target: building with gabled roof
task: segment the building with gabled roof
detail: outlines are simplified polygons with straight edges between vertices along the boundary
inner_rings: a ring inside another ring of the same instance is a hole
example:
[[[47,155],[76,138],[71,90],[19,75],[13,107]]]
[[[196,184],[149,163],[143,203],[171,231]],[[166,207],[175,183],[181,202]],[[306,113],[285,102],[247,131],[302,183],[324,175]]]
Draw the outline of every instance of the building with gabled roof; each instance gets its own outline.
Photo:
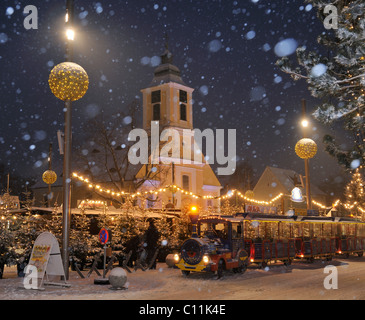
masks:
[[[304,177],[293,170],[267,166],[262,174],[253,190],[255,199],[266,201],[270,201],[277,196],[282,193],[284,196],[275,203],[281,212],[285,213],[291,208],[295,209],[297,214],[299,212],[303,214],[306,209],[306,204],[305,200],[300,203],[291,201],[290,197],[292,191],[295,187],[299,187],[301,190],[304,198],[306,197],[305,182],[305,177]],[[326,204],[326,194],[313,184],[311,184],[311,194],[312,200],[322,204]],[[312,209],[318,209],[315,205]]]

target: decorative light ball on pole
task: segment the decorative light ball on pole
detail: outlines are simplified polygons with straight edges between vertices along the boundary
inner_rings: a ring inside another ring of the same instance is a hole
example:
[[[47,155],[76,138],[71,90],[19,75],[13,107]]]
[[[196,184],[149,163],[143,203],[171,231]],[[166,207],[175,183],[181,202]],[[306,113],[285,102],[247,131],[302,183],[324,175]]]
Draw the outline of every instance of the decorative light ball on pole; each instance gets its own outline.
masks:
[[[84,69],[79,65],[75,63],[69,62],[66,62],[56,65],[51,72],[49,79],[49,85],[52,92],[57,98],[63,101],[76,101],[82,98],[86,93],[88,89],[89,85],[89,80],[88,75]]]
[[[47,184],[50,185],[54,184],[57,180],[57,174],[55,172],[51,170],[48,170],[44,172],[42,176],[43,181]]]
[[[296,154],[302,159],[310,159],[314,157],[317,153],[318,149],[317,144],[312,140],[307,138],[303,138],[305,139],[302,139],[296,144],[295,149]]]

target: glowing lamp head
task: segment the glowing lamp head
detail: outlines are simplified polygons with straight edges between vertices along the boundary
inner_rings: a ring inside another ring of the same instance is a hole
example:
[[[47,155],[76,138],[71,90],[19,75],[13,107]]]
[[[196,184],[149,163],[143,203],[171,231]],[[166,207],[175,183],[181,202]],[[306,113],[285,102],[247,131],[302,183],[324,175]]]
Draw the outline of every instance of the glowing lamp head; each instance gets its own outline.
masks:
[[[291,195],[291,200],[294,202],[302,202],[304,201],[303,198],[302,192],[300,188],[296,187],[292,190]]]
[[[191,214],[195,214],[199,211],[198,210],[197,206],[191,206],[190,209]]]
[[[309,125],[309,121],[307,119],[303,119],[301,123],[302,127],[307,128]]]
[[[66,34],[67,39],[70,41],[74,41],[75,37],[75,33],[74,30],[70,29],[67,29]]]

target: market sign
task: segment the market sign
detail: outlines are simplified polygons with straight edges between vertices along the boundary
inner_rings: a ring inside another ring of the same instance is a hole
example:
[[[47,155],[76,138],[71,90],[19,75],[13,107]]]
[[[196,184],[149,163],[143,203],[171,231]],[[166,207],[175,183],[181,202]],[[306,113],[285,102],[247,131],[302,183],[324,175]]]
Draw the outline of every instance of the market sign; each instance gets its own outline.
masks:
[[[277,214],[277,207],[266,206],[252,205],[245,205],[245,212],[248,213],[254,213],[271,214]]]
[[[34,244],[28,266],[26,268],[23,283],[25,289],[45,290],[44,289],[43,285],[55,285],[67,287],[71,286],[64,281],[66,279],[62,261],[61,254],[58,242],[54,235],[48,232],[44,232],[38,236]],[[48,276],[60,276],[64,279],[62,283],[56,282],[49,282]],[[43,281],[46,275],[47,281]]]

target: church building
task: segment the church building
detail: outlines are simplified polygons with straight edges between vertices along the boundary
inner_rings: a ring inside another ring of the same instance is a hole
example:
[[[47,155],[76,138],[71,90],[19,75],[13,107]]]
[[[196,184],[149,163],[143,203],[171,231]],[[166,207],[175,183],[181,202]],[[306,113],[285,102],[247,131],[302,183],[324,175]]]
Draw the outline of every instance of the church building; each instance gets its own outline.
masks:
[[[143,129],[148,133],[150,141],[153,132],[157,127],[160,138],[158,144],[160,151],[172,144],[168,138],[164,139],[164,134],[169,136],[169,131],[179,135],[175,141],[180,141],[171,147],[166,158],[161,152],[156,158],[150,150],[148,165],[143,165],[135,179],[145,179],[149,170],[154,171],[153,179],[146,179],[140,188],[139,192],[151,191],[146,206],[157,209],[165,207],[171,209],[182,209],[187,206],[194,204],[203,209],[210,207],[217,211],[219,210],[220,200],[214,198],[220,196],[221,185],[210,165],[206,161],[203,154],[194,138],[193,113],[193,93],[194,89],[187,86],[182,79],[180,69],[173,64],[173,57],[166,44],[166,49],[161,58],[161,64],[155,69],[153,80],[147,88],[141,90],[143,97]],[[168,186],[175,186],[180,189],[170,187],[164,192],[153,193],[151,192]],[[196,161],[200,157],[201,161]]]

